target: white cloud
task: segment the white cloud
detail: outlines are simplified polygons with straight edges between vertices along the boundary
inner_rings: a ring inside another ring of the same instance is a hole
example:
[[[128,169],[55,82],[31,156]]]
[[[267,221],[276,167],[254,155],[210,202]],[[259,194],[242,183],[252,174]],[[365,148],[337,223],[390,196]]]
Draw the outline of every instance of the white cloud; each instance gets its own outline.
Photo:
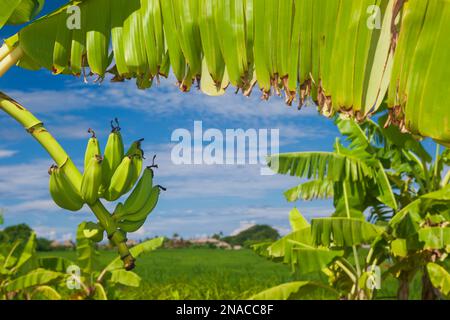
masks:
[[[240,221],[240,223],[239,227],[233,230],[230,234],[232,236],[234,236],[240,233],[241,232],[246,230],[256,225],[256,222],[254,221]]]
[[[70,240],[74,241],[75,237],[72,229],[67,227],[52,227],[41,225],[34,225],[36,226],[32,226],[33,229],[36,233],[37,237],[41,237],[46,238],[50,240],[63,241]]]
[[[3,158],[8,158],[14,156],[14,155],[18,153],[17,152],[16,150],[12,150],[0,149],[0,159]]]
[[[187,110],[194,111],[204,114],[215,115],[225,118],[240,119],[244,118],[253,119],[263,119],[269,117],[291,117],[299,113],[296,107],[287,107],[282,98],[274,96],[268,101],[260,101],[259,89],[255,89],[251,97],[245,97],[233,94],[233,89],[227,90],[226,94],[219,98],[206,96],[194,87],[187,93],[183,93],[174,85],[175,80],[172,76],[167,80],[162,80],[161,85],[154,85],[150,90],[139,90],[132,81],[121,83],[112,83],[106,81],[100,85],[96,84],[84,84],[80,82],[72,82],[68,89],[60,90],[8,90],[9,95],[34,112],[47,114],[64,113],[76,110],[82,110],[95,107],[123,108],[151,114],[166,115],[174,115]],[[303,108],[300,114],[306,116],[318,116],[316,108]]]

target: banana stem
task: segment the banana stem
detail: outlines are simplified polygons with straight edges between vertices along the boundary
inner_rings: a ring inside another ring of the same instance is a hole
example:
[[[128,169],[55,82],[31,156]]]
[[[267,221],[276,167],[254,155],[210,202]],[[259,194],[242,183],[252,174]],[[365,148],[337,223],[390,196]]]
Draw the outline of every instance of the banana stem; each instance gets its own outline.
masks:
[[[9,47],[5,42],[0,48],[0,61],[4,59],[11,51]]]
[[[42,146],[59,166],[65,165],[67,176],[75,186],[80,185],[82,176],[65,151],[55,139],[45,128],[42,122],[36,118],[33,114],[17,102],[0,91],[0,109],[9,115],[23,126]],[[127,246],[125,237],[119,232],[116,224],[107,210],[101,202],[99,201],[90,206],[91,209],[107,233],[109,238],[117,248],[127,270],[134,269],[134,260]]]
[[[21,47],[16,47],[16,48],[7,54],[4,58],[0,60],[0,77],[2,77],[12,66],[16,65],[23,55],[23,51]]]

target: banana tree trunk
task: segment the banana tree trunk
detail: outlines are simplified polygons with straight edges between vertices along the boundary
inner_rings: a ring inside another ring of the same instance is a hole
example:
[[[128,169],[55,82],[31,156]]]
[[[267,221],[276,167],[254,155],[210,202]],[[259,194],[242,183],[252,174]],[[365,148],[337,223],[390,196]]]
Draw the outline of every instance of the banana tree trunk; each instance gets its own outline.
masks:
[[[65,151],[50,133],[46,129],[41,121],[37,119],[34,115],[16,101],[1,92],[0,93],[0,109],[6,113],[22,125],[26,130],[30,134],[37,140],[59,166],[65,165],[68,177],[74,185],[79,185],[83,177]],[[124,263],[125,269],[130,270],[134,268],[135,261],[126,244],[126,240],[123,235],[119,232],[116,224],[107,210],[99,200],[93,204],[89,206],[107,233],[108,237],[117,247],[119,254]]]
[[[426,267],[423,268],[422,283],[422,300],[438,300],[440,297],[439,291],[435,289],[431,282],[428,272]]]
[[[409,283],[410,278],[409,273],[402,271],[399,278],[399,285],[397,293],[397,296],[398,300],[408,300],[409,298]]]

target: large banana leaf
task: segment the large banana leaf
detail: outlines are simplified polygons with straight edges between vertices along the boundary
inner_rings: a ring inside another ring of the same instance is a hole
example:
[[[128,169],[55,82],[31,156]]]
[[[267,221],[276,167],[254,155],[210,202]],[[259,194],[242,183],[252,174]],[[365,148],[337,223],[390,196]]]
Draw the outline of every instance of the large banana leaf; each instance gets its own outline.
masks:
[[[270,156],[268,159],[268,166],[277,173],[311,179],[338,181],[351,180],[356,181],[374,177],[377,172],[369,166],[366,161],[352,155],[343,155],[332,152],[298,152],[296,153],[288,153]]]
[[[80,74],[80,70],[85,64],[95,73],[104,76],[113,56],[116,68],[111,69],[118,79],[137,77],[139,87],[148,87],[159,72],[165,75],[168,59],[183,91],[189,90],[193,81],[205,74],[221,91],[225,72],[233,84],[249,95],[257,80],[265,98],[284,89],[287,104],[297,99],[302,106],[310,95],[324,114],[330,115],[337,111],[361,119],[378,109],[387,91],[391,113],[388,124],[397,123],[403,130],[430,137],[444,144],[450,144],[450,125],[448,108],[450,92],[448,82],[450,50],[447,45],[447,34],[450,27],[450,4],[448,0],[306,0],[302,1],[202,0],[114,0],[73,1],[59,10],[36,21],[19,32],[18,42],[25,54],[20,65],[34,68],[41,66],[58,73]],[[18,6],[28,10],[18,10],[18,18],[10,22],[18,22],[29,19],[36,13],[30,7],[40,8],[42,0],[1,0],[0,5],[0,25],[7,22]],[[64,24],[71,13],[66,10],[69,5],[78,5],[81,13],[81,29],[69,30]],[[381,10],[370,16],[368,9],[373,5]],[[204,57],[208,72],[201,71]],[[112,55],[107,51],[111,44]]]
[[[298,281],[286,283],[266,290],[265,290],[251,297],[250,300],[288,300],[303,299],[306,297],[314,299],[337,299],[339,295],[337,291],[330,287],[319,283],[308,281]]]
[[[395,62],[389,92],[389,106],[392,110],[390,120],[398,124],[404,129],[420,135],[431,137],[448,145],[450,141],[449,105],[450,101],[449,94],[448,77],[449,71],[448,62],[450,55],[447,38],[450,27],[450,2],[445,0],[441,1],[429,0],[421,1],[406,1],[403,11],[399,37],[395,57]]]
[[[314,272],[319,272],[331,264],[335,259],[344,255],[344,250],[331,250],[327,248],[320,248],[310,247],[312,248],[305,247],[299,244],[295,244],[292,248],[292,252],[290,257],[291,261],[290,262],[293,267],[297,267],[298,271],[302,274],[306,274]]]
[[[272,90],[278,94],[283,88],[288,104],[297,97],[301,105],[310,94],[323,111],[329,114],[338,111],[355,113],[361,118],[378,107],[386,90],[384,78],[389,78],[389,67],[393,52],[390,48],[395,0],[360,0],[356,1],[330,0],[281,1],[269,0],[262,1],[242,0],[164,0],[87,0],[72,2],[26,27],[19,34],[19,43],[26,55],[38,65],[58,73],[79,74],[80,61],[84,61],[94,73],[103,76],[108,67],[109,55],[108,50],[110,39],[117,68],[113,70],[119,78],[133,76],[150,80],[158,73],[168,48],[173,71],[180,83],[180,88],[185,91],[189,89],[193,80],[201,76],[203,55],[212,78],[218,87],[221,83],[225,67],[231,83],[248,95],[257,79],[265,97],[270,96]],[[64,25],[72,13],[66,10],[71,4],[80,7],[81,28],[71,30]],[[367,26],[367,7],[374,4],[378,5],[381,12],[381,28]]]
[[[33,19],[41,10],[46,0],[0,0],[0,29],[6,24],[16,25],[24,23],[29,21]]]
[[[346,246],[351,246],[370,243],[381,233],[383,229],[362,219],[335,217],[330,218],[318,218],[312,220],[312,237],[316,245],[323,245],[328,247],[331,243],[339,247]]]

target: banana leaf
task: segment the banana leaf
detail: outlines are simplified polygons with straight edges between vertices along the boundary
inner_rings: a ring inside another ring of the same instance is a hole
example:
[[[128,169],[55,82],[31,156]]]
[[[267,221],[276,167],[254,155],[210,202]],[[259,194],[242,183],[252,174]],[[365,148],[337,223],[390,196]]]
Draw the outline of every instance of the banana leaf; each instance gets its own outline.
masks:
[[[283,284],[263,291],[251,297],[250,300],[290,300],[301,299],[307,297],[314,299],[324,298],[324,294],[327,299],[338,299],[339,294],[336,290],[328,286],[319,283],[307,281],[297,281]]]
[[[49,286],[45,285],[41,285],[41,286],[36,287],[33,291],[30,298],[34,300],[38,298],[44,300],[61,300],[61,295],[53,288]]]
[[[441,266],[435,263],[429,263],[428,262],[427,267],[428,274],[432,283],[435,288],[439,289],[444,296],[450,297],[450,275],[448,271]]]
[[[423,249],[445,249],[450,247],[450,227],[430,227],[428,228],[423,228],[418,231],[419,239],[423,244]]]
[[[160,247],[163,243],[164,239],[163,237],[159,237],[159,238],[152,239],[141,243],[135,246],[130,249],[130,253],[136,258],[140,256],[142,254],[148,253]],[[109,271],[111,272],[115,270],[123,269],[123,264],[120,258],[121,257],[118,257],[115,259],[109,264],[104,268],[104,272]]]
[[[135,273],[130,271],[122,270],[124,269],[118,269],[120,270],[115,270],[111,271],[111,277],[109,281],[116,284],[121,284],[126,286],[135,287],[139,287],[141,282],[141,278]]]
[[[315,245],[323,245],[327,247],[333,244],[339,247],[348,246],[352,246],[371,243],[384,229],[361,219],[336,217],[332,217],[330,218],[322,218],[312,219],[312,237]]]
[[[290,211],[289,216],[289,221],[293,232],[306,228],[308,228],[310,225],[300,212],[299,212],[297,208],[294,208]]]
[[[390,85],[388,104],[391,109],[389,122],[398,124],[404,131],[408,131],[414,134],[431,137],[437,141],[448,146],[450,142],[450,128],[448,106],[450,89],[448,85],[448,61],[450,57],[450,51],[446,40],[448,31],[450,27],[450,2],[444,1],[425,0],[427,1],[406,1],[403,9],[398,42],[395,54],[393,72]]]
[[[76,238],[77,246],[76,244],[77,259],[77,263],[83,272],[90,274],[95,268],[98,263],[98,259],[97,258],[99,254],[95,248],[94,242],[86,237],[84,233],[86,226],[86,222],[83,222],[78,226]]]
[[[52,281],[64,276],[66,275],[61,273],[45,270],[39,268],[23,276],[17,278],[8,283],[4,288],[8,291],[14,291],[23,290],[32,287],[47,284]]]
[[[33,19],[41,10],[45,3],[45,0],[2,0],[0,3],[0,30],[5,24],[16,25],[25,23]]]
[[[19,61],[19,65],[35,69],[40,66],[52,71],[80,75],[80,50],[68,51],[68,46],[58,55],[58,39],[69,39],[73,42],[86,43],[87,64],[93,73],[102,76],[109,71],[119,78],[136,77],[140,85],[144,80],[150,83],[158,70],[166,69],[163,60],[168,50],[173,71],[183,91],[187,91],[202,75],[202,57],[206,57],[206,64],[213,80],[219,88],[223,71],[227,69],[231,83],[248,96],[257,81],[266,99],[274,92],[279,96],[284,89],[287,103],[298,100],[301,107],[310,96],[317,104],[319,111],[328,116],[339,111],[359,121],[374,113],[380,106],[388,91],[388,106],[391,110],[387,125],[396,124],[404,131],[423,136],[428,136],[443,144],[450,145],[448,101],[450,94],[447,78],[450,53],[447,44],[447,33],[450,27],[450,3],[446,0],[401,1],[395,0],[338,0],[272,1],[220,0],[213,8],[210,2],[170,0],[161,2],[156,0],[128,1],[87,0],[72,2],[24,27],[19,33],[17,43],[24,51],[23,61]],[[2,0],[0,4],[0,26],[8,21],[16,23],[31,19],[43,4],[43,0]],[[76,4],[80,9],[82,25],[81,31],[57,27],[57,21],[64,21],[68,16],[67,7]],[[63,67],[59,60],[67,54],[69,58]],[[118,67],[108,69],[112,56]],[[374,5],[377,9],[373,16],[368,10]]]
[[[284,195],[287,201],[294,202],[300,199],[303,200],[308,200],[321,199],[332,198],[334,194],[334,182],[327,180],[314,180],[305,182],[284,192]]]
[[[326,179],[334,182],[348,180],[356,181],[374,177],[377,172],[367,164],[367,162],[353,155],[343,155],[332,152],[298,152],[296,153],[288,153],[270,156],[268,159],[268,165],[271,169],[280,174],[291,174],[289,175],[305,178],[322,180]]]

